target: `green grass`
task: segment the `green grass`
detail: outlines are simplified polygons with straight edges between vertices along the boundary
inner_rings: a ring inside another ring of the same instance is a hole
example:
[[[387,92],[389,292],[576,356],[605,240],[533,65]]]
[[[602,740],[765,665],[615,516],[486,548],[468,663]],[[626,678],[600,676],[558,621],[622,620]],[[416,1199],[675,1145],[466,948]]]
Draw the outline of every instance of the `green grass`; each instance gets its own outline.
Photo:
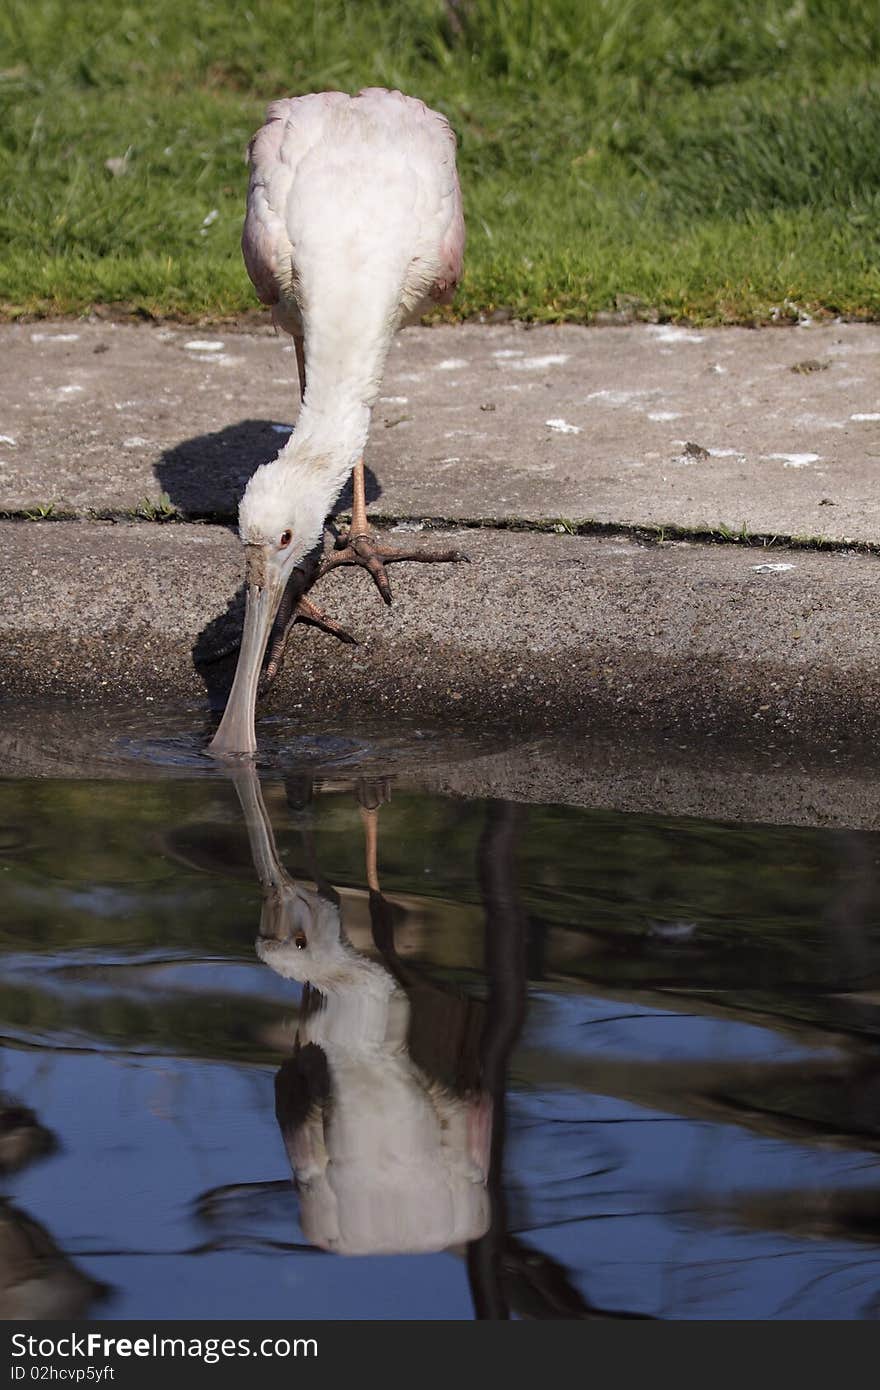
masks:
[[[167,492],[162,492],[157,500],[149,498],[143,498],[137,507],[135,514],[139,519],[161,523],[180,519],[180,514]]]
[[[243,150],[271,97],[327,87],[400,86],[447,113],[459,134],[469,233],[466,278],[455,309],[465,315],[504,306],[527,318],[584,320],[606,310],[709,322],[795,317],[801,310],[877,318],[880,310],[880,6],[877,0],[391,0],[196,0],[125,6],[114,0],[4,0],[0,25],[0,313],[78,312],[108,301],[149,314],[223,316],[255,306],[238,250],[245,181]],[[115,178],[104,165],[124,158],[126,172]]]

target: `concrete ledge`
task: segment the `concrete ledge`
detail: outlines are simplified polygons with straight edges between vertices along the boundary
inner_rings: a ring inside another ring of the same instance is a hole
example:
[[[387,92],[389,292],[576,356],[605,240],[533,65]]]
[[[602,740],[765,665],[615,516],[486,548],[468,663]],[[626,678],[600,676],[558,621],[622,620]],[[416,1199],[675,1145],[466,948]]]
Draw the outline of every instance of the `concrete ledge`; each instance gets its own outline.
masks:
[[[880,722],[880,640],[876,625],[880,572],[875,556],[674,544],[645,546],[611,538],[472,531],[422,536],[425,544],[449,540],[469,551],[471,565],[394,567],[395,605],[386,611],[365,576],[350,570],[333,572],[315,593],[321,604],[362,639],[353,650],[298,624],[283,674],[265,710],[310,715],[405,717],[527,732],[565,728],[694,733],[761,744],[831,750],[873,742]],[[90,701],[189,698],[221,707],[234,661],[194,665],[235,640],[240,626],[241,549],[233,532],[211,526],[8,522],[0,525],[4,562],[0,592],[0,695],[19,698],[64,697]]]
[[[387,517],[446,517],[453,521],[557,521],[736,532],[880,545],[880,498],[875,483],[880,447],[880,326],[836,323],[793,329],[687,329],[665,324],[607,328],[468,325],[405,330],[393,344],[367,447],[368,495],[375,511]],[[185,327],[66,321],[0,325],[0,357],[16,368],[0,375],[0,511],[20,513],[49,507],[83,517],[167,507],[190,519],[232,520],[249,475],[285,443],[297,411],[298,385],[291,341],[270,329],[242,333]]]

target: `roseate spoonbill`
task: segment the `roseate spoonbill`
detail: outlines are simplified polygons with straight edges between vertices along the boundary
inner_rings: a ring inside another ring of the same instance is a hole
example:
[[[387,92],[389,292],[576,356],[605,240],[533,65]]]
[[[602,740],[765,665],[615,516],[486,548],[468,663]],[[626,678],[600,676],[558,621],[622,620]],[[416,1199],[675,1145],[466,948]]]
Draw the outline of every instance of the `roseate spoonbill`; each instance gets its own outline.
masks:
[[[358,564],[368,569],[386,603],[392,598],[384,566],[398,560],[449,561],[466,558],[455,551],[391,550],[375,543],[367,524],[362,456],[391,341],[396,329],[452,295],[460,276],[465,226],[455,160],[455,136],[444,117],[401,92],[372,88],[355,96],[331,91],[276,101],[249,146],[250,178],[242,245],[246,267],[261,300],[271,307],[274,321],[295,337],[302,401],[296,428],[277,458],[253,473],[239,506],[239,528],[246,555],[247,609],[237,668],[224,716],[209,749],[216,754],[255,753],[254,711],[261,666],[277,615],[271,665],[277,665],[279,646],[295,617],[308,618],[348,641],[348,635],[301,597],[308,581],[302,563],[322,538],[324,522],[350,473],[353,477],[352,523],[346,539],[322,560],[318,577],[337,564]]]
[[[314,1245],[343,1254],[396,1253],[447,1249],[482,1237],[489,1225],[488,1167],[492,1104],[476,1084],[462,1093],[417,1063],[412,1053],[418,1013],[428,1013],[428,1028],[436,1024],[435,1055],[460,1047],[449,1068],[459,1079],[465,1068],[472,1033],[479,1039],[482,1004],[453,996],[401,964],[394,949],[389,907],[378,885],[376,808],[362,802],[373,935],[382,960],[373,959],[351,946],[343,927],[340,895],[321,878],[315,889],[292,878],[281,863],[254,766],[237,767],[232,776],[244,814],[263,901],[256,951],[260,959],[282,977],[307,983],[294,1051],[276,1076],[276,1113],[297,1184],[303,1232]]]

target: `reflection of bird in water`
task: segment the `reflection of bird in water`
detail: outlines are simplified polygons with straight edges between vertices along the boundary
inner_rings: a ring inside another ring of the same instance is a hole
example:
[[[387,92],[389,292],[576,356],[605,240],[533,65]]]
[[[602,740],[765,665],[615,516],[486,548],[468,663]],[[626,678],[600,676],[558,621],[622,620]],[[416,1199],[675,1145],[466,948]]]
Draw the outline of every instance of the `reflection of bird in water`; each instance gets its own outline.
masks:
[[[0,1320],[41,1320],[83,1317],[93,1303],[107,1294],[107,1288],[78,1270],[42,1226],[5,1199],[0,1198]],[[53,1136],[26,1107],[4,1098],[0,1102],[0,1172],[16,1172],[35,1158],[48,1154],[56,1147]]]
[[[490,1103],[472,1084],[456,1090],[417,1064],[408,1045],[415,1004],[392,968],[352,948],[342,926],[338,894],[324,882],[313,889],[293,880],[280,863],[255,771],[247,766],[232,774],[246,818],[254,862],[264,894],[257,953],[279,975],[308,984],[294,1055],[283,1064],[276,1079],[276,1110],[300,1195],[302,1227],[308,1239],[320,1247],[350,1254],[438,1250],[477,1239],[489,1226],[487,1183]],[[452,1023],[445,1037],[480,1035],[460,1022],[468,1003],[447,995]],[[388,919],[377,930],[393,955]],[[368,834],[369,877],[376,869]],[[368,827],[375,812],[364,810]]]
[[[377,545],[367,523],[362,454],[395,329],[451,296],[461,274],[465,230],[455,160],[455,136],[444,117],[398,92],[370,88],[355,97],[333,91],[274,102],[250,146],[251,175],[242,247],[248,271],[262,301],[271,306],[275,322],[294,335],[303,401],[295,431],[276,460],[259,468],[248,484],[239,509],[239,529],[247,554],[247,606],[238,666],[224,716],[210,747],[214,754],[255,752],[254,710],[260,669],[274,620],[279,617],[268,670],[277,665],[287,628],[296,616],[304,616],[347,640],[352,640],[302,597],[307,582],[302,564],[322,539],[325,519],[351,473],[353,480],[352,521],[348,537],[322,561],[320,574],[339,563],[366,567],[386,602],[392,601],[385,566],[395,560],[449,561],[461,558],[456,551],[393,550]]]
[[[396,949],[403,898],[386,899],[378,883],[378,815],[388,787],[376,781],[356,783],[365,840],[370,926],[379,961],[351,947],[340,924],[340,898],[319,871],[310,812],[313,783],[309,776],[285,778],[288,810],[299,827],[312,888],[296,881],[281,865],[256,773],[244,766],[233,773],[248,828],[252,860],[264,892],[259,952],[291,978],[318,980],[320,989],[305,989],[297,1047],[276,1076],[276,1110],[295,1172],[301,1183],[302,1226],[314,1247],[335,1250],[416,1251],[448,1245],[466,1258],[477,1317],[578,1318],[631,1317],[588,1303],[561,1264],[508,1228],[502,1167],[507,1066],[524,1015],[528,927],[517,894],[516,842],[523,823],[522,808],[489,802],[478,858],[485,918],[486,996],[477,1000],[452,993]],[[202,1193],[198,1215],[227,1240],[260,1238],[274,1250],[281,1242],[255,1236],[254,1224],[268,1218],[280,1184],[247,1181]],[[217,839],[218,825],[188,827],[174,841],[174,852],[188,864],[226,875],[243,860],[233,841]],[[403,1162],[408,1180],[401,1208],[386,1176]],[[376,1109],[367,1109],[359,1082],[368,1067]],[[362,901],[349,889],[345,910]]]

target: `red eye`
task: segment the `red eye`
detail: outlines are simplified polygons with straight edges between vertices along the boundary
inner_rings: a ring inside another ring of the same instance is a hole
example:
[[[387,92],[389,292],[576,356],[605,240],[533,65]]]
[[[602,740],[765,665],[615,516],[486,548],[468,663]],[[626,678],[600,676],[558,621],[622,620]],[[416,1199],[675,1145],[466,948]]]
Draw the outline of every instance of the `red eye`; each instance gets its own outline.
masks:
[[[282,532],[279,542],[279,548],[285,548],[290,545],[292,538],[292,533],[289,529]]]

